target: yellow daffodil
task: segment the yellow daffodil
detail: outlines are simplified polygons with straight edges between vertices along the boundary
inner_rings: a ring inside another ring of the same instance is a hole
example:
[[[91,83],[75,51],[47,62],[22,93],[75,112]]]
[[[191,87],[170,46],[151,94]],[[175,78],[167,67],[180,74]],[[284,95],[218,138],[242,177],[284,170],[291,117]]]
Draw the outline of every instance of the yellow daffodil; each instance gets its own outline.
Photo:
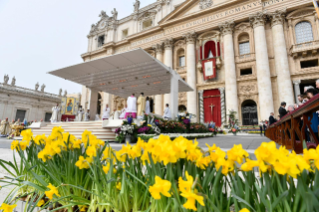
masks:
[[[83,156],[80,156],[79,159],[75,164],[78,168],[79,166],[79,169],[89,169],[90,166],[88,165],[93,162],[93,158],[89,157],[84,158]]]
[[[73,142],[73,148],[76,149],[80,149],[81,147],[82,141],[79,139],[77,139],[77,140]]]
[[[244,208],[239,211],[240,212],[251,212],[246,208]]]
[[[308,149],[310,150],[304,149],[303,152],[304,158],[309,164],[311,160],[317,160],[319,159],[319,155],[317,151],[314,149]]]
[[[243,159],[248,157],[250,155],[243,149],[241,144],[238,145],[234,145],[232,149],[231,149],[227,152],[228,160],[235,161],[239,163],[240,164],[244,163],[243,162]]]
[[[223,158],[219,158],[217,161],[216,165],[216,169],[219,170],[221,167],[222,169],[222,174],[226,175],[230,172],[234,170],[234,162],[230,160],[226,160]]]
[[[210,159],[214,162],[216,163],[219,158],[225,158],[226,156],[226,152],[225,152],[218,147],[217,148],[215,151],[216,152],[210,152]]]
[[[273,164],[276,160],[278,155],[277,153],[278,151],[276,147],[276,143],[275,142],[271,142],[267,143],[268,142],[264,142],[255,150],[255,154],[258,160],[261,160],[270,164]]]
[[[161,194],[167,197],[171,197],[170,191],[171,187],[171,182],[166,180],[161,179],[159,176],[155,176],[155,183],[154,185],[149,187],[149,191],[154,199],[161,199]]]
[[[34,139],[34,141],[37,145],[44,144],[46,143],[46,139],[47,139],[45,135],[45,134],[41,135],[37,135]]]
[[[108,165],[102,167],[105,174],[108,174],[110,167],[110,163],[106,164]]]
[[[97,150],[95,146],[89,146],[86,151],[86,154],[90,157],[96,157],[97,153]]]
[[[82,133],[82,140],[86,148],[87,143],[89,139],[89,137],[91,134],[91,132],[86,130]]]
[[[121,186],[122,188],[121,182],[119,182],[116,184],[116,188],[119,190],[121,190]]]
[[[37,204],[38,207],[40,207],[45,204],[45,202],[42,198]]]
[[[51,183],[46,187],[50,189],[49,191],[45,191],[45,194],[50,200],[54,198],[53,197],[54,194],[59,197],[61,196],[59,195],[57,187],[53,186]]]
[[[191,189],[183,189],[180,195],[188,200],[186,202],[183,206],[186,209],[190,209],[196,211],[197,211],[196,204],[196,200],[200,205],[205,206],[204,201],[204,197],[199,195],[198,195],[196,191],[195,192]]]
[[[3,210],[3,212],[12,212],[14,208],[18,207],[17,206],[17,204],[11,205],[7,205],[9,204],[2,203],[1,208],[0,206],[0,210]]]
[[[110,147],[106,147],[103,152],[103,155],[102,160],[105,160],[111,157],[112,155],[112,148]]]
[[[19,150],[20,149],[19,146],[19,141],[18,140],[14,140],[11,144],[11,150]]]
[[[80,207],[80,212],[86,212],[88,207],[88,206],[85,205]]]
[[[48,158],[49,160],[50,156],[50,151],[49,153],[48,148],[44,148],[43,150],[38,153],[38,158],[42,160],[44,162],[46,162]]]
[[[200,168],[201,169],[205,170],[209,165],[210,161],[210,157],[209,156],[205,157],[201,156],[203,157],[198,158],[196,161],[196,166]]]
[[[23,130],[21,133],[21,136],[24,138],[21,140],[25,141],[29,141],[28,142],[32,140],[33,134],[31,130],[32,129],[25,129],[27,130]]]
[[[24,140],[19,143],[21,150],[24,150],[22,151],[26,150],[27,146],[28,148],[29,142],[29,141]]]
[[[217,148],[216,144],[213,144],[213,146],[209,146],[207,143],[206,145],[208,148],[209,152],[215,151]]]
[[[62,140],[63,139],[63,135],[64,129],[60,126],[55,126],[52,130],[51,134],[52,136]]]
[[[186,180],[185,182],[182,178],[183,177],[179,177],[178,183],[179,189],[179,191],[183,192],[184,191],[190,190],[192,187],[194,182],[193,177],[189,175],[187,171],[185,172]]]

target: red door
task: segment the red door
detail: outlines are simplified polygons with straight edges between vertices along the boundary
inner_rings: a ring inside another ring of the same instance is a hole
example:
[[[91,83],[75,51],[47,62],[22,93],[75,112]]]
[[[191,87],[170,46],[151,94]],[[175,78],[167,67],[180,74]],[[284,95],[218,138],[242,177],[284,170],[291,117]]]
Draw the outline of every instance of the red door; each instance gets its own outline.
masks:
[[[215,122],[216,124],[216,126],[221,126],[221,111],[220,96],[220,92],[218,89],[214,89],[212,90],[208,90],[204,91],[203,95],[204,101],[204,119],[205,123]]]

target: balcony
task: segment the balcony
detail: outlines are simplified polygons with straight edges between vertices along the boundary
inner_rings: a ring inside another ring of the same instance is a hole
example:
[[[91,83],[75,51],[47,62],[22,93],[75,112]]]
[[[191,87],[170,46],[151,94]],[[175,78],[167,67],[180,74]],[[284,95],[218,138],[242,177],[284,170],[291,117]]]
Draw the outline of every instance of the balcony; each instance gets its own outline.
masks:
[[[248,54],[244,54],[237,56],[236,57],[236,63],[248,62],[251,61],[255,60],[255,55],[254,53],[250,53]]]
[[[292,45],[290,49],[290,55],[296,58],[300,55],[304,56],[303,57],[307,56],[308,53],[312,53],[313,55],[317,54],[317,52],[319,48],[319,40],[315,40],[317,41],[311,41],[303,43],[297,44]]]

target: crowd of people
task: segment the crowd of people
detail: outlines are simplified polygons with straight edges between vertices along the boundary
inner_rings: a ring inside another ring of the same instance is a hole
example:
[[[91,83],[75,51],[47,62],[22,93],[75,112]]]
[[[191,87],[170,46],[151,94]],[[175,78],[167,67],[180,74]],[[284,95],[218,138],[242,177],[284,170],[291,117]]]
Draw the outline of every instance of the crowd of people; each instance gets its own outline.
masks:
[[[145,114],[148,115],[152,113],[154,113],[154,103],[152,98],[147,96],[148,97],[145,97],[143,91],[137,99],[134,93],[130,96],[128,98],[126,104],[124,108],[118,111],[117,112],[116,108],[113,114],[113,119],[125,119],[128,117],[136,118],[141,119],[143,118]],[[108,104],[106,104],[106,106],[103,111],[102,118],[102,120],[106,120],[110,118],[111,117],[110,108]],[[169,108],[169,104],[166,104],[166,106],[164,112],[163,118],[167,119],[171,119],[171,113]]]
[[[308,85],[310,86],[305,86],[304,89],[303,94],[298,95],[298,101],[296,104],[287,106],[286,102],[281,102],[281,105],[278,111],[279,113],[278,118],[276,119],[273,112],[271,112],[270,116],[268,121],[263,122],[263,128],[265,132],[266,128],[279,120],[288,114],[293,112],[297,109],[303,105],[319,93],[319,78],[316,82],[316,89],[314,86]],[[311,123],[311,129],[314,133],[318,141],[319,141],[318,131],[319,121],[319,116],[318,111],[312,114]],[[310,135],[309,127],[308,129],[306,126],[305,130],[306,138],[306,142],[313,142],[313,138]],[[300,130],[303,125],[303,119],[301,116]],[[261,135],[262,133],[262,129],[260,124]]]

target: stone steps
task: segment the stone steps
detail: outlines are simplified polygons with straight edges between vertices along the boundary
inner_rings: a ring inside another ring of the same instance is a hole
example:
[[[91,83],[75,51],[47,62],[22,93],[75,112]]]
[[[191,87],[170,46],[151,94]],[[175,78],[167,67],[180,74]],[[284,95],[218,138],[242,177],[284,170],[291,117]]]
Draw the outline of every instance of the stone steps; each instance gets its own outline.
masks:
[[[32,129],[34,136],[39,135],[45,134],[47,136],[51,134],[53,128],[57,126],[61,126],[64,130],[66,132],[68,132],[78,138],[81,139],[82,135],[82,133],[86,130],[90,131],[99,139],[106,141],[115,141],[116,134],[114,132],[114,128],[111,127],[105,128],[102,127],[102,121],[90,121],[88,122],[65,122],[51,123],[45,126],[38,129]]]

